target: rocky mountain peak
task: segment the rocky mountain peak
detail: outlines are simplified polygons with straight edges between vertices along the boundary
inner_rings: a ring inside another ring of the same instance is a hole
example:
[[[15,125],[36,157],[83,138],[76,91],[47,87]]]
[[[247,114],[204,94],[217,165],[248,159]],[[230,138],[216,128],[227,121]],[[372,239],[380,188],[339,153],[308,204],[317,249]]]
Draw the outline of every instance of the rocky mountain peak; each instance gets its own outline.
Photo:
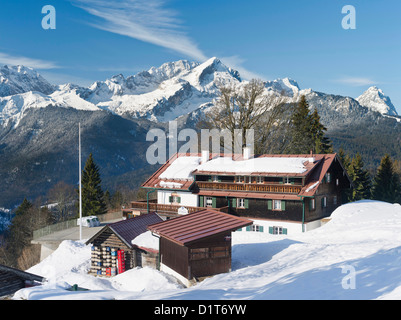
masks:
[[[361,105],[366,107],[373,111],[378,112],[382,114],[386,114],[395,116],[398,115],[396,110],[389,97],[385,95],[381,89],[375,86],[372,86],[366,90],[363,94],[356,99]]]

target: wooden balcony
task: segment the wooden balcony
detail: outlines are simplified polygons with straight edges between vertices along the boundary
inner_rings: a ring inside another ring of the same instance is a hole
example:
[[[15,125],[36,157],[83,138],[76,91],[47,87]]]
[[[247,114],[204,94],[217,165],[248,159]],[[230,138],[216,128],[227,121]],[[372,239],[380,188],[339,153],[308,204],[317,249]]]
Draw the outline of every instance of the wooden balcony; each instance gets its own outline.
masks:
[[[178,208],[184,207],[181,205],[159,204],[154,201],[149,201],[149,212],[156,212],[163,215],[168,216],[178,216]],[[134,211],[138,211],[141,213],[147,213],[147,201],[131,201],[131,209],[124,209],[125,212]],[[188,213],[191,213],[205,209],[204,207],[200,207],[184,206],[188,211]],[[228,207],[223,207],[221,208],[216,208],[212,209],[218,211],[228,213]]]
[[[209,190],[240,191],[272,193],[282,193],[297,194],[301,191],[302,187],[301,185],[283,184],[275,184],[241,183],[231,183],[213,182],[209,182],[197,181],[196,183],[200,190]]]

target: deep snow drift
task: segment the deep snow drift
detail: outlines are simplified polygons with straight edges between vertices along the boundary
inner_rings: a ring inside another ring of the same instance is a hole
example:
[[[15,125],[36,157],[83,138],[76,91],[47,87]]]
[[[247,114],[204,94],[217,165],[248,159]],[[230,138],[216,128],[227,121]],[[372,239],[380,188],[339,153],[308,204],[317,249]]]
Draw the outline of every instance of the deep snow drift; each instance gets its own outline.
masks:
[[[78,242],[66,241],[48,258],[27,271],[48,277],[49,283],[41,287],[22,289],[15,294],[14,299],[401,299],[401,205],[374,201],[361,201],[341,206],[332,215],[332,220],[321,228],[302,234],[289,236],[250,232],[233,232],[232,272],[212,277],[191,288],[183,288],[171,277],[161,272],[148,268],[134,269],[110,279],[93,277],[85,274],[89,267],[90,247]],[[70,292],[63,289],[74,283],[91,291]]]

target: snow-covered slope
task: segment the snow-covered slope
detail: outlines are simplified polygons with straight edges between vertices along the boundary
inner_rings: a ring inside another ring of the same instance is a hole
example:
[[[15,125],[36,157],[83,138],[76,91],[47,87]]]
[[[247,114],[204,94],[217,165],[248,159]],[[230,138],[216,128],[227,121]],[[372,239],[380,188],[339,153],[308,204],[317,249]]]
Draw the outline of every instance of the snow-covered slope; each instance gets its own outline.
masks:
[[[361,105],[366,107],[373,111],[380,112],[378,113],[394,116],[398,115],[396,110],[389,97],[384,95],[382,90],[376,87],[377,86],[372,86],[356,99]]]
[[[31,68],[26,67],[22,66],[8,66],[6,65],[0,68],[0,97],[3,97],[27,92],[32,91],[37,91],[44,94],[51,94],[56,88],[52,85],[35,71]]]
[[[333,213],[331,221],[322,227],[306,233],[297,235],[272,235],[254,232],[233,232],[232,272],[211,277],[197,285],[184,290],[170,277],[163,273],[148,268],[131,270],[112,279],[96,278],[85,273],[89,269],[90,248],[80,243],[68,241],[61,244],[58,250],[41,263],[33,267],[28,271],[47,277],[50,283],[42,287],[23,289],[15,294],[14,299],[173,299],[177,300],[190,299],[259,299],[310,299],[314,300],[329,299],[401,299],[401,235],[399,231],[401,227],[401,205],[375,201],[361,201],[341,206]],[[63,289],[75,283],[92,290],[84,292],[68,292]]]
[[[63,86],[60,86],[61,90],[55,90],[52,94],[48,95],[38,92],[29,91],[24,93],[14,95],[0,98],[0,124],[7,125],[11,120],[16,125],[17,125],[28,109],[37,108],[44,108],[48,106],[53,106],[83,110],[94,111],[99,110],[99,108],[81,98],[77,93],[76,89],[71,88],[71,85],[67,85]]]
[[[299,94],[300,90],[298,83],[294,80],[287,78],[283,78],[285,79],[278,79],[271,81],[266,81],[265,87],[269,90],[272,90],[276,92],[282,92],[288,96],[292,97],[296,97]]]
[[[217,58],[212,58],[201,64],[183,60],[164,64],[158,68],[153,67],[148,71],[143,72],[125,79],[122,75],[115,76],[103,82],[97,82],[92,85],[87,100],[103,109],[107,109],[119,115],[127,114],[136,117],[144,117],[156,121],[166,122],[193,111],[217,97],[219,85],[241,81],[238,72],[227,67]]]

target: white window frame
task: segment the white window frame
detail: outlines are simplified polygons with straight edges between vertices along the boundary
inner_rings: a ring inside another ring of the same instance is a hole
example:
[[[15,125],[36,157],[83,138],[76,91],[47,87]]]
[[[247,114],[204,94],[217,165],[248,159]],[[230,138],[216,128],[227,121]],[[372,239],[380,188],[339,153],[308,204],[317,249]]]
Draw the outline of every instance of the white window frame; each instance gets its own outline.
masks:
[[[205,197],[205,203],[206,207],[212,207],[213,205],[213,197]]]
[[[316,208],[316,201],[313,197],[313,199],[311,199],[310,204],[311,204],[311,208],[308,209],[313,210],[317,209]]]
[[[260,231],[260,227],[262,226],[253,224],[252,226],[251,224],[251,231],[256,232],[263,232],[261,231]]]
[[[212,175],[212,182],[219,182],[218,177],[217,175]]]
[[[278,235],[283,234],[283,227],[275,226],[273,226],[273,235]]]
[[[262,176],[257,176],[256,178],[256,182],[259,184],[263,184],[264,182],[264,177]]]
[[[332,173],[328,172],[326,174],[326,179],[327,183],[331,183],[331,174]]]
[[[272,210],[277,211],[282,211],[282,207],[281,203],[282,204],[281,200],[272,200]]]
[[[176,194],[171,194],[172,200],[172,202],[171,203],[175,205],[179,204],[181,202],[177,201],[180,199],[181,201],[181,199],[180,195]]]
[[[240,208],[244,209],[245,207],[245,199],[243,198],[237,198],[237,208]]]
[[[326,208],[327,206],[327,198],[325,195],[323,198],[323,206],[321,207]]]

